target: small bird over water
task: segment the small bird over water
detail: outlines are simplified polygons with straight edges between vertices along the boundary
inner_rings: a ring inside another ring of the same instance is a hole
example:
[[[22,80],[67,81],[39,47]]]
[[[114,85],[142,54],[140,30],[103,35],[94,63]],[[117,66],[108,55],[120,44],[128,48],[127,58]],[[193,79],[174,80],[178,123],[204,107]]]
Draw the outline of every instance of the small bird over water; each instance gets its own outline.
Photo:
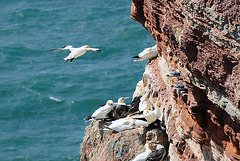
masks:
[[[70,60],[72,63],[73,59],[74,59],[83,55],[87,52],[85,51],[90,51],[93,55],[93,51],[97,51],[102,53],[104,52],[97,48],[91,48],[87,45],[81,46],[83,47],[75,48],[74,48],[70,45],[67,46],[63,46],[65,47],[49,50],[49,51],[62,50],[67,50],[69,49],[71,51],[69,55],[67,56],[68,57],[62,58],[66,61]]]
[[[143,51],[136,56],[131,57],[133,58],[137,58],[138,59],[134,60],[134,62],[138,61],[142,61],[146,59],[151,59],[155,57],[159,54],[159,51],[157,49],[157,45],[155,45],[155,46],[144,49]]]

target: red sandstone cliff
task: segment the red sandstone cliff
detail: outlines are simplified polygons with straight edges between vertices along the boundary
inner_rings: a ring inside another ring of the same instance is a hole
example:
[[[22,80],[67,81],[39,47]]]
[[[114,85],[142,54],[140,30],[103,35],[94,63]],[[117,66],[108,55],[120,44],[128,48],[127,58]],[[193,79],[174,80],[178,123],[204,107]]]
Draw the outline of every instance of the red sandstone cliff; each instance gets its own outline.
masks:
[[[161,55],[151,64],[145,68],[153,73],[154,77],[150,77],[152,82],[150,88],[153,98],[157,98],[165,103],[166,123],[169,140],[171,144],[169,150],[177,159],[184,160],[191,158],[197,160],[214,160],[223,159],[240,160],[240,110],[240,67],[239,63],[240,57],[240,1],[231,0],[227,1],[209,0],[202,0],[198,1],[192,0],[176,0],[172,1],[166,0],[133,0],[131,12],[132,18],[142,24],[150,33],[157,43]],[[188,96],[185,103],[181,97],[174,97],[174,92],[169,85],[173,84],[167,79],[165,75],[169,70],[179,68],[183,77],[184,83],[188,88]]]
[[[142,80],[138,83],[134,95],[147,95],[153,104],[158,100],[162,102],[160,119],[165,124],[167,137],[160,136],[162,131],[147,130],[139,129],[129,130],[118,133],[101,132],[98,128],[100,126],[91,124],[87,129],[87,132],[82,145],[82,156],[81,160],[131,160],[135,155],[143,150],[143,143],[148,141],[153,142],[163,142],[168,152],[167,160],[240,160],[240,66],[239,62],[240,58],[240,1],[236,0],[223,1],[215,0],[132,0],[131,15],[133,19],[141,23],[149,32],[156,41],[160,55],[150,63],[146,65]],[[186,95],[182,96],[171,86],[179,81],[175,78],[170,78],[166,76],[169,72],[176,69],[180,70],[182,77],[182,81],[187,90]],[[158,137],[146,137],[147,132]],[[91,133],[90,128],[95,129],[95,133]],[[102,140],[108,140],[106,143]]]

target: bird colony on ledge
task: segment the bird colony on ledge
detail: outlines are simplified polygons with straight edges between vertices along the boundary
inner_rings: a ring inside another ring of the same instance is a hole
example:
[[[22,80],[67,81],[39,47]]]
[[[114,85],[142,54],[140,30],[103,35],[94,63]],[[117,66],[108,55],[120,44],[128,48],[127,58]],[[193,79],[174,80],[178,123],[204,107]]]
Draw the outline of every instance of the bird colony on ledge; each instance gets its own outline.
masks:
[[[100,106],[91,116],[87,116],[85,120],[93,120],[93,124],[95,120],[100,120],[101,127],[105,130],[111,130],[115,132],[120,132],[126,130],[143,127],[154,128],[161,128],[164,132],[165,128],[161,124],[160,119],[159,121],[161,102],[157,101],[153,106],[146,96],[142,96],[140,95],[135,97],[132,101],[130,105],[127,105],[124,101],[130,97],[120,97],[117,102],[113,102],[112,100],[108,100],[105,105],[98,105]],[[146,160],[151,160],[154,158],[163,158],[167,152],[162,145],[158,144],[154,152],[150,149],[148,144],[145,144],[145,152],[139,154],[133,161]]]
[[[157,100],[153,106],[148,99],[147,95],[142,96],[140,95],[135,97],[129,106],[124,101],[130,97],[122,97],[118,99],[118,102],[113,102],[112,100],[108,100],[105,104],[99,104],[100,107],[90,116],[87,116],[85,120],[93,120],[93,124],[96,120],[100,120],[102,130],[111,130],[115,132],[120,132],[126,130],[143,127],[150,128],[159,128],[163,131],[166,131],[159,119],[161,114],[160,112],[161,102]],[[155,146],[157,147],[152,151],[152,150],[147,142],[145,145],[145,152],[139,154],[132,160],[134,161],[157,160],[163,160],[166,155],[166,151],[163,145],[159,144]],[[104,52],[97,48],[91,48],[87,45],[78,48],[74,48],[70,45],[65,47],[50,50],[48,51],[63,50],[70,50],[69,56],[62,58],[66,61],[70,60],[72,62],[74,59],[83,55],[88,51],[92,53],[95,51],[102,53]],[[136,56],[131,57],[136,58],[134,62],[138,61],[142,61],[148,59],[148,63],[150,63],[152,59],[156,58],[158,56],[159,52],[156,45],[145,49]],[[181,81],[180,71],[178,70],[170,72],[167,76],[172,77],[178,78],[178,83],[172,86],[182,97],[187,96],[187,90]]]

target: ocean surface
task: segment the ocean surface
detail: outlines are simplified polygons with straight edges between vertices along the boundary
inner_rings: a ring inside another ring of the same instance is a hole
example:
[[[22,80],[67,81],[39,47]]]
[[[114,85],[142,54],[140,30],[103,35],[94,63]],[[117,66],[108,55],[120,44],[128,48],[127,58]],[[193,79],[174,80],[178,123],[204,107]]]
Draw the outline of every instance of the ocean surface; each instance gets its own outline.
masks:
[[[92,0],[88,1],[80,0],[12,0],[0,0],[1,9],[0,16],[1,20],[0,27],[0,146],[0,160],[8,161],[43,160],[66,161],[68,160],[80,160],[80,145],[85,134],[85,129],[90,123],[84,121],[85,116],[90,115],[98,108],[97,104],[104,104],[109,98],[116,102],[119,97],[131,97],[139,80],[141,80],[145,67],[146,61],[133,63],[131,57],[136,55],[145,48],[155,45],[153,39],[140,23],[133,21],[130,16],[131,0]],[[48,50],[68,45],[79,47],[86,44],[92,47],[96,47],[104,51],[104,53],[87,53],[71,62],[65,62],[62,58],[67,56],[70,51],[62,50],[48,53]],[[125,102],[130,103],[131,99]]]

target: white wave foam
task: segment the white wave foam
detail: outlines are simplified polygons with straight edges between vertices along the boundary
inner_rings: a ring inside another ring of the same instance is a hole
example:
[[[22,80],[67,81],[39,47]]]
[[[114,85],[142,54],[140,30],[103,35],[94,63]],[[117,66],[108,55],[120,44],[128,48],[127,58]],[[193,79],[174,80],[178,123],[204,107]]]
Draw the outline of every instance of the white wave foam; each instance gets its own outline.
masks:
[[[52,96],[49,96],[49,99],[59,102],[61,102],[63,101]]]

